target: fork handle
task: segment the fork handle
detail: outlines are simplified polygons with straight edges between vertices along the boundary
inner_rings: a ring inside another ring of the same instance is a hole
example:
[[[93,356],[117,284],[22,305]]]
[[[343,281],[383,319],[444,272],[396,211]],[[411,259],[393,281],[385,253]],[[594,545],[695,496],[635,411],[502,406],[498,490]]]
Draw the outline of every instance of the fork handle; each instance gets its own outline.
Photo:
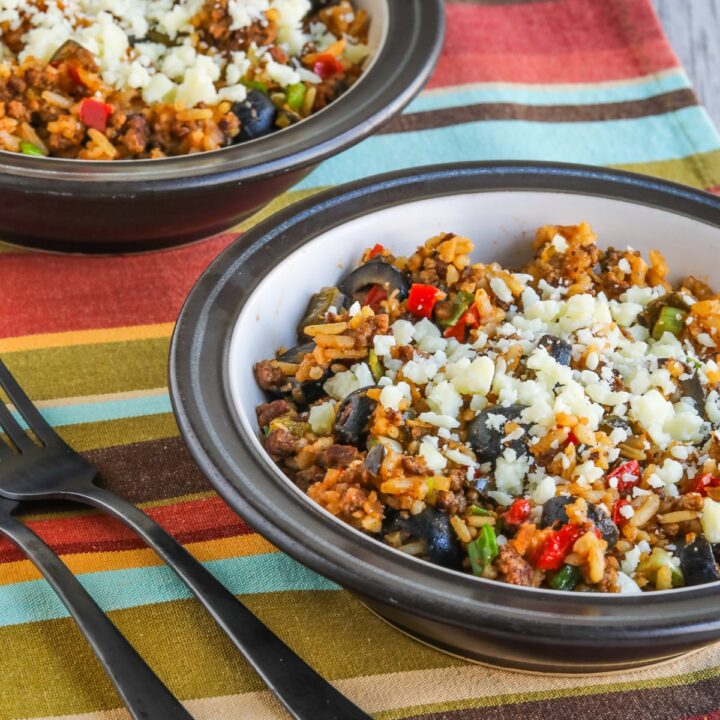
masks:
[[[283,704],[295,720],[372,720],[369,716],[348,700],[297,655],[232,594],[181,545],[154,521],[126,500],[102,488],[93,486],[83,491],[65,493],[65,497],[91,504],[114,516],[133,530],[170,566],[190,589],[240,651],[269,688]]]
[[[36,566],[63,602],[104,667],[134,720],[193,720],[191,716],[149,667],[109,619],[67,567],[39,537],[16,518],[2,513],[0,517],[0,532],[16,545]]]

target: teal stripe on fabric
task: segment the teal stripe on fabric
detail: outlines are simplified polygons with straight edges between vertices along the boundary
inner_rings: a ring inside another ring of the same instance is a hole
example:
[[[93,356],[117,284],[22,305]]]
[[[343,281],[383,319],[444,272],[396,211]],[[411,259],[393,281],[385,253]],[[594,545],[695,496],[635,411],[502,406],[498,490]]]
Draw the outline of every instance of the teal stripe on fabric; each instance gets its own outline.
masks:
[[[702,107],[690,107],[667,114],[634,119],[591,122],[545,123],[517,120],[483,121],[426,130],[374,136],[325,162],[293,189],[303,189],[340,184],[374,174],[421,165],[477,160],[548,160],[600,165],[630,164],[683,158],[693,154],[712,151],[720,148],[720,137]]]
[[[406,113],[427,111],[476,104],[501,102],[534,105],[562,105],[611,103],[647,99],[661,94],[692,87],[684,71],[679,70],[656,78],[604,85],[544,85],[534,86],[523,84],[501,83],[485,83],[481,85],[460,87],[447,90],[424,92],[407,107]]]
[[[309,570],[282,553],[265,554],[206,562],[205,566],[234,594],[248,594],[272,592],[314,590],[330,591],[340,589],[335,584]],[[168,567],[164,566],[81,574],[78,579],[104,611],[123,609],[190,598],[192,594]],[[0,626],[5,626],[68,617],[68,612],[44,579],[0,586]]]
[[[48,423],[54,427],[115,420],[134,417],[170,413],[172,409],[168,393],[164,393],[156,396],[100,401],[93,403],[83,403],[63,406],[42,408],[41,413]],[[15,413],[16,418],[26,430],[28,426],[19,414]]]

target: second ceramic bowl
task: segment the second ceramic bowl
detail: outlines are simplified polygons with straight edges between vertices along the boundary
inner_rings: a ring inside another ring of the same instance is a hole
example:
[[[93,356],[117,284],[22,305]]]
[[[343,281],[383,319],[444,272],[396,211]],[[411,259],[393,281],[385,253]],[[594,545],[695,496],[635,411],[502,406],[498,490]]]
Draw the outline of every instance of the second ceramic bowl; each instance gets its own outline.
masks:
[[[197,462],[224,498],[259,532],[294,558],[359,595],[380,615],[415,637],[465,657],[517,668],[557,672],[592,672],[623,669],[665,659],[720,639],[720,583],[632,596],[551,591],[513,586],[438,567],[396,551],[347,526],[313,503],[279,471],[260,445],[254,407],[264,399],[253,378],[253,363],[273,355],[277,347],[293,345],[295,327],[309,296],[321,286],[334,284],[368,247],[378,242],[404,255],[428,238],[446,230],[471,237],[476,247],[473,260],[517,267],[526,259],[535,228],[546,224],[574,224],[585,219],[596,229],[601,245],[631,246],[646,253],[655,247],[664,253],[675,279],[690,274],[708,274],[717,287],[720,281],[716,260],[720,241],[720,198],[684,187],[631,174],[586,167],[531,163],[481,163],[418,169],[361,181],[314,197],[285,210],[250,231],[212,264],[193,290],[180,317],[172,345],[170,366],[172,399],[181,431]]]

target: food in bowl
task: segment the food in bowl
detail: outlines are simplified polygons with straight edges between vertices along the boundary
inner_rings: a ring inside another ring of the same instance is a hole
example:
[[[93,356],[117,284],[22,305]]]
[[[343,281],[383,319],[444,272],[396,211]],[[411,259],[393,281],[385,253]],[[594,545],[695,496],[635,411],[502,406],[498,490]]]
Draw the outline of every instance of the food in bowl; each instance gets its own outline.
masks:
[[[664,257],[651,251],[648,264],[636,250],[600,249],[590,226],[540,227],[533,243],[533,260],[519,273],[494,264],[471,264],[472,241],[448,232],[432,238],[406,259],[377,244],[364,252],[359,267],[312,297],[298,327],[299,345],[255,365],[256,381],[272,400],[256,408],[263,447],[300,489],[332,515],[404,552],[443,566],[516,585],[564,590],[632,593],[708,583],[720,579],[715,553],[720,549],[720,439],[714,429],[720,421],[720,368],[717,362],[720,300],[704,282],[691,276],[671,287]]]
[[[0,0],[0,149],[30,155],[89,160],[159,158],[213,150],[261,136],[296,123],[331,103],[357,80],[370,53],[367,38],[369,17],[346,0],[313,3],[308,0],[126,0],[116,3],[101,0],[37,1]]]

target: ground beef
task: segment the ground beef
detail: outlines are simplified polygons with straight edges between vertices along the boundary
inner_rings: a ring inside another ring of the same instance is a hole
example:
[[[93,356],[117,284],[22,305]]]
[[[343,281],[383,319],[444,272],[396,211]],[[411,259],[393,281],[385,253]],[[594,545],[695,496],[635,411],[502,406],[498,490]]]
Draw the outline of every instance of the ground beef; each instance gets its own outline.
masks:
[[[505,581],[511,584],[531,587],[536,585],[535,573],[531,565],[509,544],[505,544],[500,549],[497,563],[497,567],[504,577]]]
[[[286,378],[280,369],[274,365],[272,361],[268,360],[263,360],[255,365],[254,372],[258,385],[265,390],[276,390],[286,382]]]
[[[342,471],[340,478],[341,482],[351,485],[365,486],[369,484],[370,474],[361,459],[352,463]]]
[[[424,457],[420,456],[413,456],[403,455],[402,460],[402,467],[406,474],[418,476],[426,476],[431,474],[428,468]]]
[[[295,436],[283,428],[278,428],[271,431],[265,439],[264,446],[267,452],[275,459],[289,457],[295,454],[306,441]]]
[[[149,130],[147,118],[141,113],[129,115],[125,127],[125,131],[122,137],[122,143],[131,154],[140,154],[145,152],[149,141]]]
[[[354,462],[362,459],[362,455],[358,449],[352,446],[335,444],[327,448],[320,453],[317,458],[317,464],[321,467],[326,469],[331,468],[346,468]]]
[[[272,402],[262,404],[256,408],[259,428],[262,428],[270,424],[271,421],[288,413],[293,409],[286,399],[279,399]]]
[[[303,492],[307,492],[307,491],[311,485],[321,482],[325,475],[326,470],[316,465],[312,465],[312,466],[296,473],[294,477],[295,483]]]
[[[436,506],[443,509],[450,515],[460,515],[464,513],[467,508],[467,500],[462,492],[442,491],[437,492]]]
[[[359,349],[367,348],[372,342],[372,338],[376,335],[382,335],[387,334],[389,326],[389,319],[387,314],[379,314],[366,319],[355,331],[355,347]]]

